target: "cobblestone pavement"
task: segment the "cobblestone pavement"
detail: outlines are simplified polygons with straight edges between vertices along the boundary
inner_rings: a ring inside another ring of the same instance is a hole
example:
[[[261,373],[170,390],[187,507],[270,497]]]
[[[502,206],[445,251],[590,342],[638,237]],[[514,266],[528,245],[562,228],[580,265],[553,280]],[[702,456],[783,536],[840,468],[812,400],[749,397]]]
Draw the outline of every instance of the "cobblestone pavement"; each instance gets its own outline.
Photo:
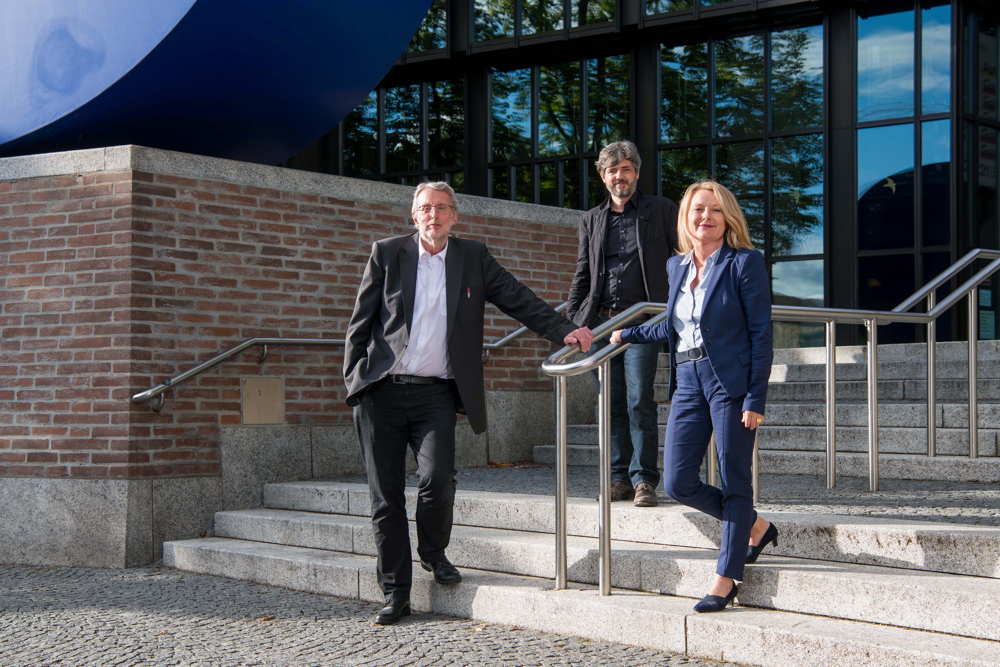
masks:
[[[82,666],[172,666],[225,667],[238,665],[278,667],[335,666],[520,666],[723,667],[723,663],[693,659],[665,653],[430,614],[416,614],[392,627],[373,626],[370,621],[377,608],[367,603],[182,572],[160,567],[118,570],[0,565],[0,667]]]
[[[760,502],[756,507],[763,512],[781,511],[826,514],[865,515],[889,519],[944,521],[969,524],[1000,526],[1000,487],[994,484],[962,483],[943,481],[880,480],[880,491],[868,491],[868,478],[839,478],[835,489],[826,489],[825,476],[780,475],[760,475]],[[552,495],[554,491],[554,472],[553,465],[526,463],[515,466],[460,469],[457,475],[458,494],[465,490],[494,491]],[[570,466],[568,470],[568,494],[575,497],[596,497],[598,478],[597,467]],[[367,483],[364,475],[336,478],[341,481]],[[658,491],[661,503],[672,502],[663,495],[662,485]],[[407,482],[415,486],[416,478],[411,474]]]

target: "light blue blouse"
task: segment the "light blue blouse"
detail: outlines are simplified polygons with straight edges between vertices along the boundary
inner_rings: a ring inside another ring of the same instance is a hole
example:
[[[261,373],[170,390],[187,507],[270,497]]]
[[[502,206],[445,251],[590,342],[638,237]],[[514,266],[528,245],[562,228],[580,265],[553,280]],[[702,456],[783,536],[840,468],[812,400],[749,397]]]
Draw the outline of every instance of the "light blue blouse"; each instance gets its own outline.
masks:
[[[719,257],[722,246],[715,251],[707,258],[701,281],[692,292],[690,286],[697,275],[697,269],[693,259],[693,250],[688,252],[681,260],[681,264],[689,267],[683,283],[680,288],[672,320],[673,326],[678,335],[678,339],[676,352],[681,352],[704,345],[700,327],[701,316],[703,311],[706,293],[706,285],[711,272]]]

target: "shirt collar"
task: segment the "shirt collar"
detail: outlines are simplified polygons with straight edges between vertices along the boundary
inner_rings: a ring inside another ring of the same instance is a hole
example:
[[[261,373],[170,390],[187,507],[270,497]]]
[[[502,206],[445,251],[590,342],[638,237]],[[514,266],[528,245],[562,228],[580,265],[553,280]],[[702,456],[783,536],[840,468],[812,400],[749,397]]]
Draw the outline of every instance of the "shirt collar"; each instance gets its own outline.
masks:
[[[431,259],[436,257],[440,257],[441,261],[445,261],[449,245],[447,241],[444,249],[435,255],[431,255],[424,246],[418,235],[417,242],[418,248],[419,250],[418,261],[421,261],[425,255]]]
[[[706,270],[711,268],[718,261],[721,251],[725,244],[723,244],[706,259]],[[693,249],[683,255],[681,261],[681,265],[690,265],[693,261]]]

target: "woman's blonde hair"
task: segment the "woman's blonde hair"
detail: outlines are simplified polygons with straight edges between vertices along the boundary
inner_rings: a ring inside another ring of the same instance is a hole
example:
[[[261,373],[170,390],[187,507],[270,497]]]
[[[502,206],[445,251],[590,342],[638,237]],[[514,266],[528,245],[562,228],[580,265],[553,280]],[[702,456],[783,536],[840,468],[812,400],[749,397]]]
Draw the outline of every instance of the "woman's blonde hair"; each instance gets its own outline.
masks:
[[[687,189],[679,205],[678,220],[677,224],[679,252],[683,254],[689,252],[694,246],[688,222],[688,218],[692,199],[699,190],[707,190],[712,191],[719,202],[726,223],[725,236],[725,242],[734,249],[752,249],[747,222],[736,198],[729,189],[710,179],[704,179],[692,183]]]

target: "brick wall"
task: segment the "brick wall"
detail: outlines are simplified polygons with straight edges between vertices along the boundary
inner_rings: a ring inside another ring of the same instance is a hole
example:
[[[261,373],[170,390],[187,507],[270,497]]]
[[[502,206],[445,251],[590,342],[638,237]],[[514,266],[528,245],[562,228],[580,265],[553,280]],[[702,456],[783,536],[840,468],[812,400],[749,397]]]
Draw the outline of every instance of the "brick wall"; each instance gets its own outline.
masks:
[[[340,348],[272,348],[263,366],[252,350],[168,393],[161,412],[130,402],[130,397],[250,337],[342,338],[372,241],[410,231],[408,188],[372,185],[394,192],[389,201],[323,194],[346,180],[260,166],[254,178],[209,178],[149,169],[106,170],[0,181],[0,476],[91,477],[157,477],[219,474],[219,428],[241,423],[240,377],[260,375],[284,377],[286,424],[349,423],[351,414],[343,401]],[[486,242],[501,263],[553,305],[565,299],[575,260],[576,230],[562,221],[519,220],[490,213],[491,206],[464,197],[456,234]],[[531,334],[509,348],[493,355],[486,368],[487,387],[501,390],[550,389],[551,382],[537,367],[554,346]],[[487,340],[498,338],[518,325],[494,309],[486,322]],[[266,187],[269,176],[278,186]]]

